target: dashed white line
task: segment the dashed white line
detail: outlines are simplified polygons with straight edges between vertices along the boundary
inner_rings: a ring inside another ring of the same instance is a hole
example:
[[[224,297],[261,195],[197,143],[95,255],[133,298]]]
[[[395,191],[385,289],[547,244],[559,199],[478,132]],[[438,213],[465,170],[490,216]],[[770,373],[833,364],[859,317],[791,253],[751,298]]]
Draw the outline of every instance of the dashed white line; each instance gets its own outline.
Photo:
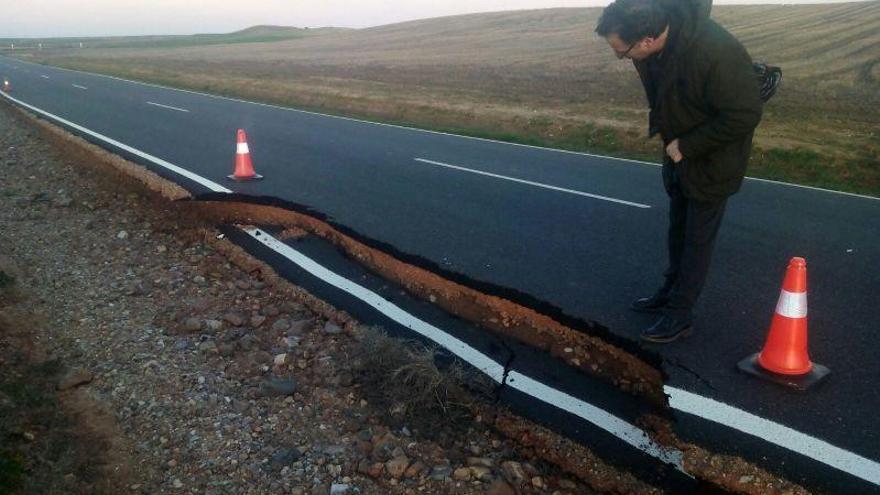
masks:
[[[75,84],[72,84],[73,87],[83,90],[87,90],[88,89],[87,87]]]
[[[186,109],[171,106],[157,103],[148,101],[147,100],[146,104],[154,106],[181,112],[189,113],[190,111]]]
[[[645,209],[651,208],[652,206],[599,195],[584,192],[555,186],[511,177],[487,172],[463,167],[444,163],[420,158],[416,158],[415,161],[471,173],[510,181],[561,192],[602,200],[635,207]]]

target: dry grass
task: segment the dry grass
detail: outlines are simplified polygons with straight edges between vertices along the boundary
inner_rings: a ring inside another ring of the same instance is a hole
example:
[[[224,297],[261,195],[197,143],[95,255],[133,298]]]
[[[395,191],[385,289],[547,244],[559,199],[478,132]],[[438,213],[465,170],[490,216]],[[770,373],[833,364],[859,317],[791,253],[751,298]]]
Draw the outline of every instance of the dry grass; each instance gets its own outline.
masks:
[[[32,56],[43,62],[286,105],[529,143],[652,159],[659,158],[659,145],[645,138],[644,95],[631,64],[617,61],[604,43],[592,33],[600,9],[553,9],[468,15],[417,21],[274,43],[154,49],[85,50]],[[791,5],[717,6],[712,15],[742,40],[754,57],[784,67],[783,89],[769,105],[756,138],[756,159],[751,174],[880,195],[880,110],[880,1],[827,5]],[[801,150],[817,157],[815,166],[800,162]]]
[[[458,361],[434,347],[426,347],[415,342],[390,337],[380,328],[364,328],[360,334],[355,351],[354,367],[361,390],[370,402],[388,411],[393,421],[406,424],[424,432],[436,431],[438,426],[451,426],[471,421],[477,402],[491,397],[492,385],[484,376],[468,370]]]

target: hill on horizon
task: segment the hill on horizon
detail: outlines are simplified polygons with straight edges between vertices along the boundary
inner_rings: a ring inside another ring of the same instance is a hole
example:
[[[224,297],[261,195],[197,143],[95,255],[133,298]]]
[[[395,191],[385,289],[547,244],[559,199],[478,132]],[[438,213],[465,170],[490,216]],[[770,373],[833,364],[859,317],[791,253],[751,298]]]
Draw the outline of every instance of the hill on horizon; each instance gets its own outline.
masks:
[[[308,31],[314,34],[320,33],[324,34],[336,32],[341,32],[355,30],[352,28],[341,28],[332,26],[316,28],[288,26],[276,25],[255,25],[227,34],[234,35],[255,35],[285,33],[299,33]]]

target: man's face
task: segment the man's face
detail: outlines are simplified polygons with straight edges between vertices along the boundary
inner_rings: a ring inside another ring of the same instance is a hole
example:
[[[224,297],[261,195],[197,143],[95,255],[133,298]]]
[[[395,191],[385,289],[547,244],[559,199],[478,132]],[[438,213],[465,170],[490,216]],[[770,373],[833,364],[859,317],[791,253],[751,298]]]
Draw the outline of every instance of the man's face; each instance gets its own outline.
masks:
[[[644,38],[634,43],[627,43],[620,38],[617,33],[611,33],[606,39],[609,45],[615,53],[619,59],[627,58],[635,60],[643,60],[653,53],[650,49],[653,46],[654,38]]]

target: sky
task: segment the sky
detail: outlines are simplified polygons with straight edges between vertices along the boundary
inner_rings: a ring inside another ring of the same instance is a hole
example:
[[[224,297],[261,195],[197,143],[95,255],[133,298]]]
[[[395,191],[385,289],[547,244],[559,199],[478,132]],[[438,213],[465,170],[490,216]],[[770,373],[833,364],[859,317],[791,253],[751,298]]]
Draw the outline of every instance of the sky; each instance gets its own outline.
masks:
[[[599,6],[607,5],[610,0],[245,0],[2,0],[0,11],[0,38],[169,34],[226,33],[261,24],[307,27],[335,26],[359,28],[423,18],[469,13],[538,8]],[[803,0],[783,2],[770,0],[716,0],[715,4],[734,3],[833,3],[840,1]]]

